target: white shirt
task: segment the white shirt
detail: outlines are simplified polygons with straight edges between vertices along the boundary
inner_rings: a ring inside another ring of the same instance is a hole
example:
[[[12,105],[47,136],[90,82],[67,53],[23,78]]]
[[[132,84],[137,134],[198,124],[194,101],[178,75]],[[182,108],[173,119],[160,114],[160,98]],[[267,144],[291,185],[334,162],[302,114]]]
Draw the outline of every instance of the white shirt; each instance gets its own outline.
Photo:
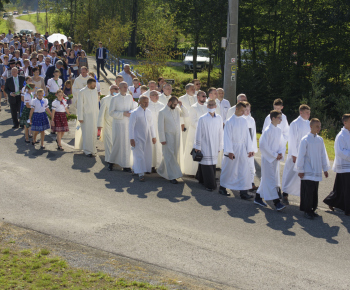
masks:
[[[50,79],[49,79],[47,83],[47,87],[49,90],[49,92],[55,93],[60,89],[62,88],[62,79],[59,78],[57,81],[52,78]]]
[[[19,92],[20,91],[19,84],[19,79],[17,74],[17,77],[13,77],[13,79],[15,87],[15,92]]]
[[[133,78],[123,70],[123,71],[118,74],[119,75],[121,75],[126,83],[128,84],[128,87],[133,85]]]
[[[64,99],[62,99],[63,106],[61,103],[57,98],[56,100],[52,102],[52,110],[55,110],[57,112],[63,112],[67,111],[64,109],[68,106],[66,100]]]
[[[3,64],[4,62],[4,58],[5,54],[1,55],[0,57],[2,61]],[[13,56],[11,55],[13,54],[9,54],[8,57],[9,57],[8,60],[9,62],[11,60]]]
[[[298,154],[296,163],[294,169],[296,171],[299,173],[304,173],[303,180],[322,181],[322,170],[325,172],[329,170],[330,166],[328,157],[322,137],[315,135],[310,132],[305,136],[301,140]]]
[[[6,37],[9,41],[10,40],[15,36],[12,34],[7,34]]]
[[[289,130],[289,126],[288,121],[286,116],[282,113],[282,119],[281,123],[277,125],[282,131],[282,135],[286,142],[288,141]],[[263,132],[271,123],[271,119],[269,114],[265,119],[263,126]]]
[[[220,102],[220,114],[222,117],[224,124],[226,121],[226,119],[227,113],[231,106],[230,105],[229,101],[227,99],[223,99],[221,102],[218,98],[217,100]]]
[[[134,99],[138,99],[139,98],[141,94],[141,90],[140,85],[137,89],[136,87],[136,93],[135,91],[135,87],[133,86],[129,86],[128,88],[132,95]]]
[[[45,112],[45,111],[48,107],[48,100],[45,98],[44,98],[41,100],[40,100],[36,98],[32,100],[32,104],[31,107],[34,108],[34,112],[37,113],[41,113]]]
[[[26,92],[24,95],[24,103],[27,104],[31,105],[32,104],[32,100],[34,100],[34,96],[33,95]]]
[[[103,59],[103,47],[101,48],[99,48],[98,57],[98,59]]]
[[[335,153],[335,159],[333,165],[333,171],[337,173],[343,173],[350,172],[350,134],[349,130],[345,129],[345,127],[343,127],[336,137],[334,145]]]

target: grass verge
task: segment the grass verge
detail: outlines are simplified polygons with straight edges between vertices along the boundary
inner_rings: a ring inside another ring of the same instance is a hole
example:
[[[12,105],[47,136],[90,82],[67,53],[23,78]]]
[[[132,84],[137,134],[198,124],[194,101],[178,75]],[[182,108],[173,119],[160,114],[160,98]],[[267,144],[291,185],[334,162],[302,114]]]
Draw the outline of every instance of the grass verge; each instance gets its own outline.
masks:
[[[163,286],[155,286],[147,283],[134,281],[127,281],[123,279],[116,279],[102,272],[94,273],[86,270],[71,268],[66,261],[58,257],[50,256],[50,250],[43,249],[36,253],[29,250],[25,250],[19,251],[7,248],[0,247],[0,289],[60,289],[64,288],[81,289],[168,289]]]

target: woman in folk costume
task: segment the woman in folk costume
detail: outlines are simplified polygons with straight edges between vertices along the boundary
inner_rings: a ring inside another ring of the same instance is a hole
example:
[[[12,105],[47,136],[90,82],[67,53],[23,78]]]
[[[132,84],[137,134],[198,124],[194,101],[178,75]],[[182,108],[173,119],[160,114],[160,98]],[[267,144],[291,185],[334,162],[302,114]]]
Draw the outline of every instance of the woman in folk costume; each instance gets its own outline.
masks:
[[[26,122],[28,121],[31,109],[32,100],[34,99],[33,93],[35,88],[35,85],[31,83],[25,85],[26,91],[24,95],[24,102],[25,106],[22,112],[22,114],[20,120],[20,125],[23,126],[24,126],[25,132],[25,141],[26,143],[30,143],[29,139],[30,129],[30,123]]]
[[[68,105],[66,101],[63,97],[63,95],[64,95],[62,90],[58,90],[56,94],[57,98],[52,104],[52,115],[51,128],[52,132],[53,132],[57,133],[57,137],[56,141],[58,146],[57,150],[63,151],[64,149],[62,147],[61,141],[64,134],[64,133],[69,131],[69,128],[67,120],[67,114],[69,115]]]
[[[51,112],[48,106],[48,101],[44,96],[44,92],[41,88],[37,92],[37,98],[32,101],[31,109],[29,118],[30,120],[30,124],[32,125],[33,137],[32,145],[34,145],[39,142],[36,141],[37,136],[40,131],[41,137],[41,149],[45,149],[44,144],[45,130],[50,128],[48,117],[46,113],[47,113],[51,116]]]

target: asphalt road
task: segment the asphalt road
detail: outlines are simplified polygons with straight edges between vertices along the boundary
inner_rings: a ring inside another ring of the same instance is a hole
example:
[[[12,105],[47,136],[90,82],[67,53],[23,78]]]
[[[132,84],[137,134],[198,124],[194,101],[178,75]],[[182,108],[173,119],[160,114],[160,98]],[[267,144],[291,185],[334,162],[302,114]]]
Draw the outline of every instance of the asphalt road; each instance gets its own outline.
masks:
[[[15,16],[14,19],[14,21],[16,25],[16,31],[17,33],[21,31],[20,30],[24,29],[31,30],[35,32],[36,32],[35,26],[31,23],[27,21],[23,20],[17,19],[17,16]]]
[[[349,267],[350,219],[340,212],[330,213],[321,202],[333,186],[334,174],[320,184],[320,218],[312,221],[304,219],[298,208],[298,197],[291,198],[292,204],[282,212],[277,212],[271,207],[261,208],[248,201],[241,200],[238,195],[226,197],[204,191],[193,179],[185,178],[177,185],[173,185],[156,174],[146,175],[146,183],[140,183],[129,174],[121,172],[118,168],[112,172],[107,171],[101,149],[96,158],[89,158],[67,146],[64,152],[56,151],[55,142],[46,136],[46,150],[37,149],[25,143],[22,130],[13,130],[8,109],[3,104],[0,116],[0,217],[3,221],[100,249],[222,284],[222,289],[240,288],[245,289],[350,289]]]

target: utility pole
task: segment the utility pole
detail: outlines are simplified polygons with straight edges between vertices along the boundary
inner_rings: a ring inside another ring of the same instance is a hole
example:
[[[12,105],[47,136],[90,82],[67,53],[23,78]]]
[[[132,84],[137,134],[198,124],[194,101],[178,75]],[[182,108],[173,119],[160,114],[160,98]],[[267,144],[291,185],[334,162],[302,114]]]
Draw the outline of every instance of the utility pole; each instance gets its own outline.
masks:
[[[236,94],[237,72],[237,59],[238,27],[238,20],[239,0],[228,0],[228,8],[227,31],[227,37],[225,57],[224,85],[225,96],[229,101],[232,105],[236,104]]]

